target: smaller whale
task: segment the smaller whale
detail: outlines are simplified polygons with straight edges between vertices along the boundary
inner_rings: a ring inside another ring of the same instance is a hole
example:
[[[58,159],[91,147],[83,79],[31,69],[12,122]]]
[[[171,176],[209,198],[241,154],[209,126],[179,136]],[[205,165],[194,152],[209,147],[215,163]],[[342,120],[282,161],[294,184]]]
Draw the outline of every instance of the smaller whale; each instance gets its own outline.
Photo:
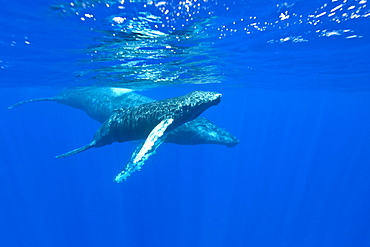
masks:
[[[126,108],[156,101],[154,100],[134,92],[134,90],[122,88],[108,87],[82,87],[78,88],[68,89],[53,97],[28,100],[19,102],[7,108],[10,109],[27,103],[45,101],[52,101],[82,110],[91,118],[101,123],[107,120],[113,113],[115,109]],[[188,122],[172,131],[169,132],[165,142],[183,145],[216,144],[232,147],[238,144],[239,140],[230,133],[215,125],[207,119],[200,117]]]
[[[199,91],[194,91],[186,95],[144,104],[124,109],[116,110],[112,116],[102,124],[95,134],[93,139],[89,144],[55,157],[60,158],[71,156],[93,147],[100,147],[111,144],[115,142],[124,142],[145,139],[144,143],[137,149],[125,169],[116,177],[116,181],[120,182],[126,179],[136,170],[140,170],[141,166],[148,157],[155,152],[157,148],[167,137],[166,132],[173,130],[187,122],[197,118],[200,114],[211,106],[219,104],[222,96],[220,93]]]
[[[82,87],[78,88],[74,88],[66,90],[53,97],[40,98],[22,101],[7,108],[12,109],[15,107],[28,103],[44,101],[51,101],[66,105],[74,108],[82,110],[91,118],[101,123],[108,119],[112,115],[114,110],[133,106],[146,103],[154,102],[155,100],[149,98],[135,93],[131,89],[108,87]]]

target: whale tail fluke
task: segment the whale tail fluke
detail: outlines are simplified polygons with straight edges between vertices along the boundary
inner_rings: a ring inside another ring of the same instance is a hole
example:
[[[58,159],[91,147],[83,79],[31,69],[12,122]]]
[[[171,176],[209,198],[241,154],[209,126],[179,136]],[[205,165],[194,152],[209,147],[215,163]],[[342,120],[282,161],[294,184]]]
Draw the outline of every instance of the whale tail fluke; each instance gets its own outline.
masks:
[[[34,99],[22,101],[15,104],[7,108],[8,110],[9,108],[9,110],[14,108],[15,107],[28,103],[36,102],[41,101],[53,101],[56,99],[52,98],[36,98],[38,99]]]
[[[95,146],[95,142],[94,141],[86,145],[81,147],[68,152],[60,155],[56,156],[56,158],[63,158],[71,156],[77,154],[86,150],[90,148]]]

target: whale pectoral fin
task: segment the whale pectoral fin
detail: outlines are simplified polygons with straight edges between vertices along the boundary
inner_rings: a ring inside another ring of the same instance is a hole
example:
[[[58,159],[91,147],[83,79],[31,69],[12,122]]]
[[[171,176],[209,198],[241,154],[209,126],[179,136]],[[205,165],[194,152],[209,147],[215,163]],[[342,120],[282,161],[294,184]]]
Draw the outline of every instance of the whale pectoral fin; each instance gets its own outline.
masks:
[[[133,154],[130,160],[124,169],[116,176],[115,181],[119,183],[127,179],[134,172],[140,170],[145,161],[152,155],[156,153],[156,149],[164,142],[167,136],[165,133],[166,129],[173,123],[174,119],[165,119],[158,124],[150,133],[145,141],[140,145],[138,147]]]

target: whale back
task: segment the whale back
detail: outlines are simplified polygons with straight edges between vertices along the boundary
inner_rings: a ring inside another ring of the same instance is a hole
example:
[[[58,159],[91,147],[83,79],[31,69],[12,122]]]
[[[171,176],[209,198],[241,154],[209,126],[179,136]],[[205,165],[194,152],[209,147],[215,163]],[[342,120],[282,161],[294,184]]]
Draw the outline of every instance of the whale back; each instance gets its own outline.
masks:
[[[61,93],[54,97],[54,101],[74,108],[82,110],[90,117],[101,123],[107,120],[113,113],[115,109],[132,107],[141,104],[153,102],[154,100],[144,96],[134,93],[133,90],[121,88],[105,87],[98,88],[92,87],[90,88],[76,88],[67,90]]]

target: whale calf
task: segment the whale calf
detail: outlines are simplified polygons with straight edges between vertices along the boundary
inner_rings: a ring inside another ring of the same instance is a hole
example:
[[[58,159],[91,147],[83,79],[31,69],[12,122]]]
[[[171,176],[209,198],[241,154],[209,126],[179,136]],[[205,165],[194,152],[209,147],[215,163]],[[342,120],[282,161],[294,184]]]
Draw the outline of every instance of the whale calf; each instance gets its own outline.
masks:
[[[116,109],[131,107],[147,103],[155,102],[155,100],[133,92],[134,90],[122,88],[108,87],[83,87],[79,88],[68,89],[53,97],[28,100],[19,102],[7,108],[11,109],[17,106],[32,102],[47,101],[52,101],[82,110],[90,117],[102,123],[110,117]],[[207,119],[200,117],[188,122],[168,133],[165,142],[183,145],[214,144],[224,145],[228,147],[232,147],[238,144],[239,140],[230,133],[215,125]]]
[[[195,91],[182,96],[176,97],[116,110],[102,125],[96,132],[92,141],[86,145],[56,157],[62,158],[77,154],[90,148],[100,147],[111,144],[115,142],[123,142],[146,139],[135,152],[125,169],[114,179],[118,182],[125,180],[136,170],[140,170],[141,166],[148,157],[154,153],[157,148],[167,137],[167,133],[188,122],[196,118],[203,112],[211,106],[219,104],[221,100],[221,94],[215,92]]]

